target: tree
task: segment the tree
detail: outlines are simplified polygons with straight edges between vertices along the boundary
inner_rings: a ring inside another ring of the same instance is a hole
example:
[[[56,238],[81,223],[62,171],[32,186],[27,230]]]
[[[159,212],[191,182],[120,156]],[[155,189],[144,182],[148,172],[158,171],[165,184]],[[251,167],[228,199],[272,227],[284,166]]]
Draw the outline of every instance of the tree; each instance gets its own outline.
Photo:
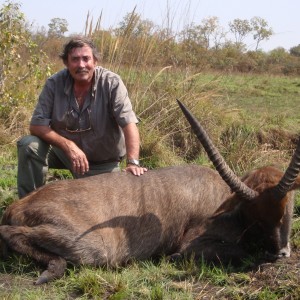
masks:
[[[51,37],[63,37],[65,32],[69,31],[68,30],[68,24],[67,20],[60,18],[53,18],[49,21],[51,22],[47,25],[49,26],[48,35]]]
[[[294,47],[290,48],[290,51],[289,51],[291,55],[298,57],[300,57],[300,43],[299,45]]]
[[[256,40],[256,47],[255,49],[257,52],[260,42],[264,40],[268,40],[273,34],[273,32],[272,28],[268,28],[268,24],[267,21],[262,18],[258,17],[254,17],[250,20],[251,26],[252,24],[253,36],[254,40]]]
[[[249,20],[234,19],[232,22],[229,22],[229,30],[234,34],[236,46],[239,47],[241,47],[244,40],[247,36],[252,30],[251,24],[250,24]]]
[[[203,36],[202,28],[200,25],[196,25],[193,23],[184,28],[179,34],[179,38],[180,42],[185,43],[187,46],[188,44],[191,45],[202,46],[206,48],[207,44],[207,41],[204,35]]]
[[[225,36],[219,25],[219,20],[218,18],[214,16],[215,17],[211,17],[203,19],[200,26],[201,33],[206,43],[206,49],[208,49],[212,47],[212,40],[214,43],[214,47],[217,48],[220,46],[220,40],[225,37]]]
[[[221,40],[226,37],[222,29],[219,25],[219,21],[217,17],[210,17],[202,20],[201,24],[197,25],[193,23],[185,27],[183,31],[179,35],[181,42],[186,44],[195,45],[203,47],[207,50],[213,47],[216,49],[221,45]]]

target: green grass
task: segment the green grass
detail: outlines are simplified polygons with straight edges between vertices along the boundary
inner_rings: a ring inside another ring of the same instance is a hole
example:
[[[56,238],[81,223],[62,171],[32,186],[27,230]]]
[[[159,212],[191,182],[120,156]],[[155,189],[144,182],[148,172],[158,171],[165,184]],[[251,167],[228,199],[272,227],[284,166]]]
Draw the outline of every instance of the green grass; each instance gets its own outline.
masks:
[[[220,76],[219,83],[223,90],[222,96],[218,99],[227,107],[232,108],[243,109],[247,114],[249,119],[259,119],[265,125],[274,125],[283,126],[289,129],[298,130],[300,129],[300,79],[297,77],[290,77],[266,75],[233,75],[229,76]],[[263,119],[267,119],[264,123]]]

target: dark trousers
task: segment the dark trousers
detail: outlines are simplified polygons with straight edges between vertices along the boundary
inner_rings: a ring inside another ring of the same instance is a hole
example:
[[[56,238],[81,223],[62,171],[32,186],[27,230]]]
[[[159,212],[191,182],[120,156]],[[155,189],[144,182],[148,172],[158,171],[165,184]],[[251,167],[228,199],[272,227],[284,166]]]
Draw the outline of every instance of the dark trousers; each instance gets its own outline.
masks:
[[[89,166],[90,171],[83,175],[73,173],[71,163],[63,151],[57,147],[51,146],[36,136],[29,135],[23,137],[17,142],[18,154],[18,168],[17,181],[19,198],[21,198],[37,188],[45,184],[46,180],[46,176],[49,168],[64,169],[69,169],[74,178],[79,178],[101,174],[111,172],[120,171],[120,167],[119,162],[111,162],[97,165],[93,164]]]

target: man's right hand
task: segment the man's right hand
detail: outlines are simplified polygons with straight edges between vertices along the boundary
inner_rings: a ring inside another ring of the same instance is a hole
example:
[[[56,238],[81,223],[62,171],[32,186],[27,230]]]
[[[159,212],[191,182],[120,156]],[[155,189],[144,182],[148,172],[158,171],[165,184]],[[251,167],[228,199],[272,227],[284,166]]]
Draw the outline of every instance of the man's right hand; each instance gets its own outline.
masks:
[[[66,151],[65,149],[66,154],[69,158],[72,164],[72,168],[74,173],[80,174],[83,175],[87,172],[89,171],[89,163],[84,152],[73,142],[68,140],[67,144]]]
[[[40,125],[30,125],[30,131],[32,135],[35,135],[46,141],[46,142],[59,148],[63,150],[69,159],[71,163],[73,172],[77,173],[82,175],[89,171],[89,164],[85,154],[73,141],[69,140],[62,136],[57,133],[48,126]]]

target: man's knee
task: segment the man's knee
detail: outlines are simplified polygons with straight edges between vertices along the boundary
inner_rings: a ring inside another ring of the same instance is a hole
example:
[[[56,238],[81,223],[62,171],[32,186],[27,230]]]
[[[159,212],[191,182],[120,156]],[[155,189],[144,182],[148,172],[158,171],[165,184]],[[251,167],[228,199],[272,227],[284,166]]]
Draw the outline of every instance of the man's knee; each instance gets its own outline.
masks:
[[[42,140],[39,137],[31,135],[28,135],[21,138],[21,139],[17,141],[17,145],[19,156],[29,156],[33,155],[42,156],[46,156],[49,146]]]
[[[26,148],[37,149],[39,145],[42,141],[41,139],[36,136],[30,135],[28,135],[21,138],[21,139],[17,141],[17,147],[20,148]]]

